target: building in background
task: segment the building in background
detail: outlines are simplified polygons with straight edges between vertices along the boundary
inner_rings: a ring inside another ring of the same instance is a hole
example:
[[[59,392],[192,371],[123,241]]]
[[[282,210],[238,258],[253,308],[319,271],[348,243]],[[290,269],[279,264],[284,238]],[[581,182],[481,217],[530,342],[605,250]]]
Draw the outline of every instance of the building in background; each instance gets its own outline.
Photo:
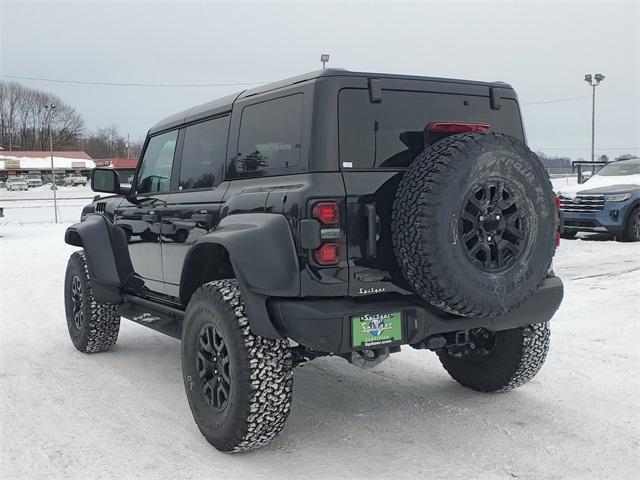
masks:
[[[94,160],[96,166],[101,167],[111,167],[118,171],[121,183],[132,183],[133,178],[138,162],[138,158],[131,158],[117,157],[115,158],[106,158]]]
[[[52,177],[51,166],[51,154],[47,151],[8,151],[4,150],[0,152],[0,179],[5,179],[9,176],[20,175],[38,175],[48,178]],[[92,158],[84,151],[53,151],[53,160],[56,176],[65,177],[71,174],[79,174],[88,177],[91,169],[95,168],[95,164]]]

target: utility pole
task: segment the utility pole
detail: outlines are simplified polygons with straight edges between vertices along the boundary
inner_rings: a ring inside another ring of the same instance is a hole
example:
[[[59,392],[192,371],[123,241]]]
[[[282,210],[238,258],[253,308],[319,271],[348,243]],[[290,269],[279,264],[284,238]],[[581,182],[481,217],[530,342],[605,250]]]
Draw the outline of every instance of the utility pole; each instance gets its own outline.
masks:
[[[52,178],[52,185],[54,200],[54,218],[56,225],[58,221],[57,196],[56,190],[57,190],[53,155],[52,132],[51,124],[52,120],[53,109],[55,109],[55,104],[51,103],[44,106],[44,107],[48,112],[48,123],[49,143],[51,164]]]
[[[592,164],[595,160],[595,101],[596,87],[605,79],[604,75],[598,73],[594,75],[590,74],[585,75],[584,79],[592,88],[592,124],[591,159]],[[592,173],[595,173],[595,166],[593,163],[592,168]]]
[[[127,151],[127,158],[130,158],[130,137],[128,132],[127,137],[127,141],[126,145]]]

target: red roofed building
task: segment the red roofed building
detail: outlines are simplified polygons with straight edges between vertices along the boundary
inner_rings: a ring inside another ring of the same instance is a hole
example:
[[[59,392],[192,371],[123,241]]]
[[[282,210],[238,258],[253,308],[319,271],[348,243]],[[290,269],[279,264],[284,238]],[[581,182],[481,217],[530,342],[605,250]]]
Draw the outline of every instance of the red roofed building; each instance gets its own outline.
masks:
[[[4,178],[8,175],[28,174],[51,175],[52,165],[51,153],[48,151],[14,151],[0,150],[0,178]],[[53,168],[59,176],[74,173],[80,173],[86,176],[95,166],[93,159],[84,151],[56,151],[53,151]]]
[[[124,183],[130,183],[137,167],[139,159],[137,158],[114,157],[114,158],[95,159],[94,161],[97,167],[111,167],[118,171],[120,177],[120,181]]]
[[[0,155],[19,158],[25,157],[34,158],[50,158],[51,154],[48,150],[46,151],[17,151],[1,150]],[[63,151],[53,150],[53,156],[57,157],[81,160],[94,160],[85,151]]]

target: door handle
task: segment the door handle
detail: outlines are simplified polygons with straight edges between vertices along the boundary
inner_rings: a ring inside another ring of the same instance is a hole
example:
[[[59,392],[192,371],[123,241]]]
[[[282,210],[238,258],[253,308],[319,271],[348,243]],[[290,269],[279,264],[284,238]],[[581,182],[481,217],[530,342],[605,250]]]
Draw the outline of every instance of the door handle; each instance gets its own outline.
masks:
[[[380,221],[379,217],[376,213],[376,208],[374,204],[364,204],[365,212],[365,216],[367,220],[367,237],[365,249],[366,257],[375,257],[377,254],[377,242],[379,238],[379,227]]]
[[[160,220],[160,214],[154,211],[150,211],[145,214],[141,215],[142,221],[149,222],[159,222]]]
[[[212,213],[196,213],[191,215],[191,220],[200,223],[204,223],[209,225],[213,224],[214,218],[214,214]]]

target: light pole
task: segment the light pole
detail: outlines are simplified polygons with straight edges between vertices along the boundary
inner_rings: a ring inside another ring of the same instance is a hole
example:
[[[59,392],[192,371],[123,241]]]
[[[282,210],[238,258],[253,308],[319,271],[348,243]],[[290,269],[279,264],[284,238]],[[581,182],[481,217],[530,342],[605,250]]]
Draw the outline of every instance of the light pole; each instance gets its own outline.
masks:
[[[52,185],[54,200],[54,220],[57,225],[58,218],[56,184],[56,179],[55,175],[53,154],[52,137],[52,132],[51,125],[52,119],[53,109],[55,109],[55,103],[47,104],[43,108],[47,109],[48,117],[48,123],[49,143],[51,164],[52,178]]]
[[[321,68],[325,69],[326,64],[329,60],[330,59],[330,55],[328,54],[321,54],[320,62],[321,60],[323,67]]]
[[[595,96],[596,88],[605,78],[605,76],[599,73],[594,75],[590,74],[585,75],[584,79],[592,88],[592,131],[591,154],[591,161],[594,162],[595,160],[594,148],[595,146]],[[595,173],[595,165],[592,165],[592,173]]]

